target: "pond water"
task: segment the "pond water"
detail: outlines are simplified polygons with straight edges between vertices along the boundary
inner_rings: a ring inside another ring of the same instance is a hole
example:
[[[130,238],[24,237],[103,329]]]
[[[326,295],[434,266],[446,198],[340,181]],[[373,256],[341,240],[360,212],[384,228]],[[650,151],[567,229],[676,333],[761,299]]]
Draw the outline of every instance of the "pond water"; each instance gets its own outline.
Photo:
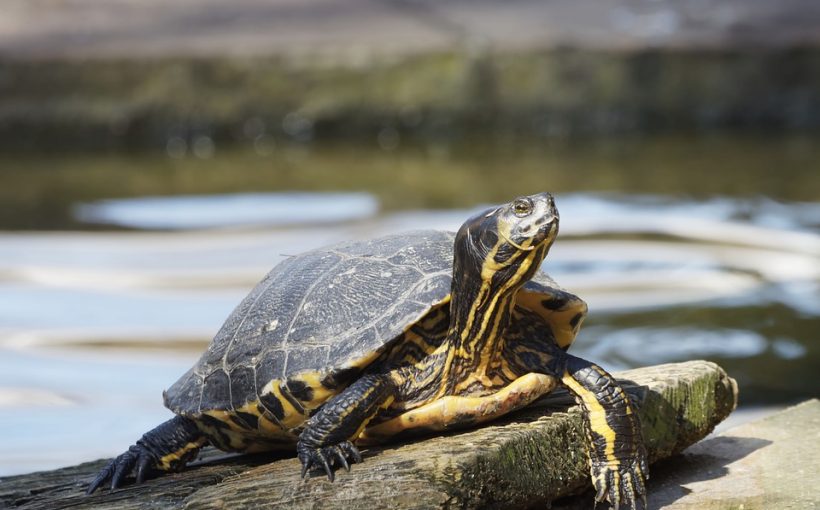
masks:
[[[120,453],[145,431],[171,416],[162,406],[161,392],[190,366],[232,309],[271,267],[287,256],[330,243],[420,228],[456,229],[472,210],[526,193],[553,190],[561,216],[561,234],[543,267],[561,284],[589,301],[590,315],[572,351],[611,370],[704,357],[722,364],[740,383],[741,405],[779,405],[818,395],[820,352],[820,183],[820,143],[809,137],[725,137],[630,139],[599,142],[494,141],[391,147],[285,145],[210,151],[205,159],[178,154],[46,155],[0,155],[4,184],[0,197],[0,337],[0,475],[50,468]]]

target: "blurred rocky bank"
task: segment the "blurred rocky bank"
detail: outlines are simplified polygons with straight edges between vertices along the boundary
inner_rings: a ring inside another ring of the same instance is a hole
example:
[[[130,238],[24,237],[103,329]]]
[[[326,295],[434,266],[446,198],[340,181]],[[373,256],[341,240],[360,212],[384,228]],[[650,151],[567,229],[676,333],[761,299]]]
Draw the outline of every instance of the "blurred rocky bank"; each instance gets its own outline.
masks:
[[[766,1],[662,0],[624,0],[603,4],[586,0],[490,2],[408,0],[335,2],[324,0],[238,0],[230,3],[208,0],[167,3],[156,0],[99,1],[8,0],[0,17],[0,148],[17,149],[165,148],[170,143],[205,141],[262,144],[362,137],[388,149],[400,139],[446,140],[472,134],[557,137],[651,131],[697,131],[723,129],[816,130],[820,123],[820,4],[807,0]]]

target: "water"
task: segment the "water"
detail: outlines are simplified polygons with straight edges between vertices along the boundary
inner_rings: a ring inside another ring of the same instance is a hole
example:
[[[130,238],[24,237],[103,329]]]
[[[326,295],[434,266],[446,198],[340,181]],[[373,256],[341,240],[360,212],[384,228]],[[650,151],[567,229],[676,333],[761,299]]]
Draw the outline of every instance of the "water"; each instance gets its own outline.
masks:
[[[77,204],[72,213],[77,220],[88,223],[95,223],[140,229],[191,229],[260,226],[278,226],[317,223],[338,223],[372,216],[377,212],[378,203],[374,196],[364,193],[309,193],[287,192],[283,193],[248,193],[225,195],[196,195],[165,197],[144,197]]]
[[[217,149],[210,160],[175,160],[159,154],[6,157],[1,168],[10,185],[2,189],[0,264],[0,475],[50,468],[120,453],[144,432],[171,415],[161,404],[161,392],[192,364],[229,312],[258,280],[283,257],[333,242],[419,228],[455,229],[474,209],[524,193],[553,190],[561,213],[561,233],[544,267],[558,282],[588,300],[591,314],[573,351],[615,370],[649,364],[700,358],[715,360],[739,380],[742,406],[779,405],[820,394],[818,333],[820,329],[820,213],[816,145],[805,139],[730,139],[705,140],[630,140],[617,147],[608,142],[586,146],[525,144],[425,147],[408,147],[389,153],[358,147],[282,147],[271,155]]]

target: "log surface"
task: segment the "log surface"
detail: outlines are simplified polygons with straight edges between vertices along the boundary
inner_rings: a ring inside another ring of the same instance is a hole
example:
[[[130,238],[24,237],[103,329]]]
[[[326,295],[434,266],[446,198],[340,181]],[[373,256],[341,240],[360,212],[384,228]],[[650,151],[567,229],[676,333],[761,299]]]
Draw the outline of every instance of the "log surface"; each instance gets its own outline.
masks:
[[[101,491],[87,498],[84,488],[106,461],[102,460],[47,472],[0,478],[0,508],[40,509],[87,508],[148,509],[161,508],[212,509],[249,507],[350,509],[525,508],[545,504],[555,499],[590,488],[580,410],[567,395],[559,393],[483,428],[364,450],[365,463],[354,465],[350,473],[340,472],[334,484],[319,476],[302,482],[298,460],[290,456],[228,456],[206,452],[203,459],[182,473],[163,476],[139,486],[129,485],[115,492]],[[737,385],[718,365],[703,360],[642,368],[615,374],[638,406],[650,461],[666,458],[701,440],[736,407]]]

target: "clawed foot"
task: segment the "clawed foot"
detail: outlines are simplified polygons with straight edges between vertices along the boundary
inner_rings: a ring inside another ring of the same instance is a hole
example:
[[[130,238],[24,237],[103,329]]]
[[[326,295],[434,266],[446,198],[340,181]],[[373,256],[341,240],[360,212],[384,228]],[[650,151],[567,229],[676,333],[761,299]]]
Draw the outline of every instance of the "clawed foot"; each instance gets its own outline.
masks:
[[[315,448],[310,448],[300,441],[297,446],[298,456],[302,464],[301,476],[303,479],[312,467],[324,470],[330,482],[335,480],[334,467],[344,467],[346,471],[350,471],[350,461],[357,463],[362,463],[362,458],[358,448],[349,441],[345,441],[338,444]]]
[[[642,508],[646,509],[646,494],[645,481],[648,477],[648,473],[645,455],[640,454],[635,457],[622,461],[617,468],[611,467],[605,463],[593,463],[592,470],[593,483],[597,492],[595,498],[596,503],[607,500],[613,510],[638,510],[638,500],[642,501]]]
[[[135,470],[137,484],[142,483],[151,471],[156,462],[156,460],[152,453],[140,445],[133,445],[124,453],[109,462],[100,472],[90,484],[86,492],[87,495],[92,493],[103,484],[110,480],[110,489],[114,490],[119,487],[125,477]]]

